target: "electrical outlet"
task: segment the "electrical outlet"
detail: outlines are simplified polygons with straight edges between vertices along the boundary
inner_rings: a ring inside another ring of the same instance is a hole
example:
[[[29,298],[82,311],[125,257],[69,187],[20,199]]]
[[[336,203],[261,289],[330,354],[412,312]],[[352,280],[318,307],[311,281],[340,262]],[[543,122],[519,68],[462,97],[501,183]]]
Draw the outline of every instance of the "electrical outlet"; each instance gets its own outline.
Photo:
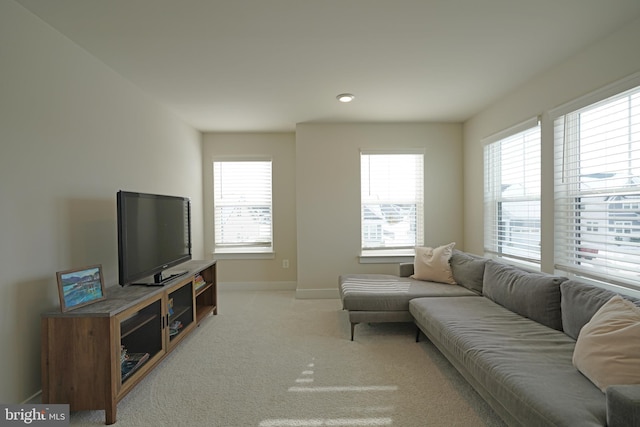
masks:
[[[284,259],[282,262],[282,268],[286,269],[289,268],[289,261],[288,259]]]

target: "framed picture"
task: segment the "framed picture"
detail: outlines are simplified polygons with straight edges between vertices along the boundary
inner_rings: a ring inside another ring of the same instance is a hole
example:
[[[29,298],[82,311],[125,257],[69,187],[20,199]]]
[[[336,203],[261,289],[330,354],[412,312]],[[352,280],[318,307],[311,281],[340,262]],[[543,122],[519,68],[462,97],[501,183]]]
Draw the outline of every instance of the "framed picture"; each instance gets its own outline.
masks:
[[[62,312],[64,312],[83,306],[105,299],[104,282],[101,265],[95,265],[77,269],[56,272],[61,308]]]

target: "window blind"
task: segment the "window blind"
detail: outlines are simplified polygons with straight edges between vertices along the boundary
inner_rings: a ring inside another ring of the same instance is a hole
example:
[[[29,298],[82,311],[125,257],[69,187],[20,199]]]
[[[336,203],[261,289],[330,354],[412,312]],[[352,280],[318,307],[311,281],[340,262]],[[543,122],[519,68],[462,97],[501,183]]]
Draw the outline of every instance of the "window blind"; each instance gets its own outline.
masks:
[[[232,161],[214,161],[213,176],[214,208],[214,231],[216,248],[243,248],[272,247],[272,161]]]
[[[361,152],[361,242],[363,250],[394,249],[406,249],[424,245],[424,196],[423,171],[424,153],[379,153]]]
[[[485,252],[496,255],[540,264],[540,235],[541,213],[540,206],[541,184],[541,143],[540,128],[537,117],[485,140],[484,153],[484,236]]]
[[[640,86],[605,99],[554,117],[554,141],[555,173],[554,177],[555,221],[555,262],[557,268],[580,275],[609,281],[640,289]]]

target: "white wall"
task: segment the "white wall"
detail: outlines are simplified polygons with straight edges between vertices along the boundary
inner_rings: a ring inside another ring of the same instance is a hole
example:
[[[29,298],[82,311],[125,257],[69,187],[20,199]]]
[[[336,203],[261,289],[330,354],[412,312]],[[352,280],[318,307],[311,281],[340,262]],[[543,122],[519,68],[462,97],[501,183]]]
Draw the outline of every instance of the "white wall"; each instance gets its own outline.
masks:
[[[296,255],[295,169],[295,133],[204,133],[203,139],[204,202],[205,206],[205,250],[208,256],[212,255],[214,238],[213,221],[213,161],[217,158],[227,159],[259,156],[272,159],[272,187],[274,256],[270,258],[254,259],[218,259],[217,264],[218,281],[222,289],[230,288],[287,289],[295,289],[297,264]],[[289,268],[283,268],[282,263],[285,259],[289,261]]]
[[[193,202],[193,240],[195,258],[203,257],[201,143],[199,133],[147,98],[136,88],[18,5],[11,1],[1,1],[0,8],[0,182],[0,338],[2,346],[0,369],[0,403],[20,403],[40,390],[40,314],[45,311],[58,310],[59,306],[55,276],[56,271],[100,263],[105,269],[107,286],[117,283],[117,250],[115,196],[118,189],[190,196]]]
[[[462,155],[462,128],[460,124],[437,123],[359,124],[318,124],[309,123],[296,125],[296,197],[298,269],[297,284],[297,297],[337,297],[338,275],[346,273],[397,273],[397,264],[360,264],[360,149],[388,149],[421,148],[425,149],[425,245],[439,245],[455,241],[461,249],[464,245],[462,229],[462,171],[460,167]]]
[[[535,78],[486,109],[464,124],[464,203],[465,209],[464,222],[466,251],[483,254],[483,162],[482,139],[531,117],[542,115],[542,242],[542,271],[553,272],[553,145],[552,124],[548,118],[549,110],[634,73],[640,71],[640,56],[637,51],[640,40],[640,20],[636,20],[587,49]]]

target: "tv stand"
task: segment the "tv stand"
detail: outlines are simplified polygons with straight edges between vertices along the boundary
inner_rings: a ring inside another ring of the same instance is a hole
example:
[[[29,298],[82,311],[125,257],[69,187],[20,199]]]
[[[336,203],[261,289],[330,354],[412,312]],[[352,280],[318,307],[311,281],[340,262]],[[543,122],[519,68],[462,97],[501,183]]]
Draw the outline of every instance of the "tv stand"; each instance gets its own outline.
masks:
[[[89,410],[105,410],[105,424],[116,423],[117,403],[125,396],[198,326],[205,317],[217,313],[217,294],[216,261],[200,261],[192,260],[180,265],[185,272],[178,277],[167,279],[163,287],[129,286],[123,287],[116,285],[105,288],[106,299],[65,313],[53,312],[43,314],[41,320],[41,346],[42,404],[70,404],[70,411]],[[124,364],[121,359],[123,355],[132,355]]]

